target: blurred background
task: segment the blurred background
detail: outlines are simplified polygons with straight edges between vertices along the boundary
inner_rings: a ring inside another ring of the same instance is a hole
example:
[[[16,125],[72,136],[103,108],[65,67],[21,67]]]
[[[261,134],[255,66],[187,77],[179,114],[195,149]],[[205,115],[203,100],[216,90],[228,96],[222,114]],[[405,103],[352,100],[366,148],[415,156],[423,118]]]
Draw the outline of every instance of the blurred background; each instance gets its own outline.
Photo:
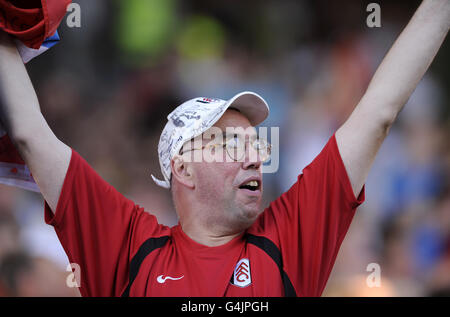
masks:
[[[185,100],[199,96],[229,98],[239,91],[252,90],[263,96],[272,108],[265,126],[280,126],[280,168],[277,173],[264,175],[265,187],[264,200],[266,205],[291,186],[300,172],[320,151],[334,131],[344,122],[361,97],[378,64],[419,5],[419,1],[377,1],[381,7],[381,28],[369,28],[366,24],[368,1],[245,0],[125,0],[74,0],[81,6],[81,28],[71,28],[63,21],[59,29],[62,42],[27,65],[41,104],[41,108],[50,126],[59,138],[78,152],[110,183],[126,196],[157,216],[161,224],[175,225],[177,220],[169,192],[156,186],[151,180],[150,173],[161,176],[157,154],[157,143],[168,113]],[[359,208],[343,244],[323,296],[450,296],[450,57],[450,43],[447,39],[431,67],[400,115],[379,153],[366,183],[366,202]],[[68,260],[52,227],[44,223],[42,197],[38,194],[0,185],[0,296],[80,296],[77,290],[66,286]],[[381,269],[381,286],[370,288],[366,282],[371,272],[366,270],[370,263],[377,263]]]

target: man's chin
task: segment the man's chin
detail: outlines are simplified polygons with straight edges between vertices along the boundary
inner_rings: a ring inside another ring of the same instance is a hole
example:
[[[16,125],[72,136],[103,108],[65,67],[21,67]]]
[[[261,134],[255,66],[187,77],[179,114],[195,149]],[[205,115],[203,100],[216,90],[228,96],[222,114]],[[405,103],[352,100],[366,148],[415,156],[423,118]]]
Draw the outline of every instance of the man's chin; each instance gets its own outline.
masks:
[[[260,204],[257,204],[257,206],[246,206],[241,209],[241,217],[243,221],[244,222],[249,226],[256,220],[261,213]]]
[[[252,196],[254,197],[242,196],[238,195],[236,198],[236,205],[235,203],[237,219],[246,227],[250,227],[262,212],[261,207],[261,197]]]

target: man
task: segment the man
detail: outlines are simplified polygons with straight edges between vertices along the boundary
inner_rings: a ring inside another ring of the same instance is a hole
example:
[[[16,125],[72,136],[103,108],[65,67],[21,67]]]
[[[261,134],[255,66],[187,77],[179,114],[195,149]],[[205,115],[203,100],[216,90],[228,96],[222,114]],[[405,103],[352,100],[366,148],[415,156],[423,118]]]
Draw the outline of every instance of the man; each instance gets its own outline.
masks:
[[[188,101],[172,112],[160,140],[158,151],[164,180],[154,180],[160,185],[171,189],[180,224],[172,228],[158,224],[156,218],[123,196],[98,176],[79,154],[57,139],[40,113],[37,98],[16,49],[7,38],[2,37],[0,51],[0,76],[3,110],[3,123],[33,175],[45,200],[45,221],[53,226],[71,262],[79,264],[81,271],[81,294],[85,296],[320,296],[325,286],[340,246],[357,208],[364,199],[364,183],[379,148],[398,114],[429,66],[446,36],[450,22],[450,0],[424,0],[377,70],[366,92],[347,121],[336,132],[313,162],[303,170],[295,184],[265,209],[261,210],[262,180],[261,175],[262,163],[269,158],[270,147],[256,137],[253,127],[263,121],[268,115],[268,106],[257,94],[247,92],[237,95],[228,101],[206,98],[196,98]],[[239,144],[245,144],[244,157],[239,154]],[[196,153],[203,153],[200,161],[191,159]],[[222,138],[210,129],[224,133]],[[215,138],[201,138],[214,133]]]

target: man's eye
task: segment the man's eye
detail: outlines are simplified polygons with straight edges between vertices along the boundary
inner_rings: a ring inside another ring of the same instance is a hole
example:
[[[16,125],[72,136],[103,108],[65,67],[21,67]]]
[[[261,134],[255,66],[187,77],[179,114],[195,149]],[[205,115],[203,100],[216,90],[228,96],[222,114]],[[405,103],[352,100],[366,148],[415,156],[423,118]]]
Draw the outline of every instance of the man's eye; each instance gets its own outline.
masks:
[[[231,138],[226,141],[227,145],[227,147],[234,148],[238,148],[239,144],[240,144],[239,142],[239,138],[236,136],[235,136]]]
[[[264,140],[260,139],[256,139],[253,143],[253,146],[255,150],[265,150],[267,148],[268,144]]]
[[[256,140],[252,143],[252,145],[255,150],[260,150],[262,147],[261,143],[258,139]]]

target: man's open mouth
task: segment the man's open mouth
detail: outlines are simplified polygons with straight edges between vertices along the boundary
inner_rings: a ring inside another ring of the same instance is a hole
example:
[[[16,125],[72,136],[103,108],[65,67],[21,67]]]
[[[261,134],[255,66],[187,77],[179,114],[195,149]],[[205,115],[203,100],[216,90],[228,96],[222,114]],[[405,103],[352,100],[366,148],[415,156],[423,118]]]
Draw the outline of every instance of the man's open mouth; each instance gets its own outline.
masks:
[[[256,180],[252,180],[245,183],[238,187],[241,189],[246,189],[251,191],[255,191],[260,189],[260,181]]]

